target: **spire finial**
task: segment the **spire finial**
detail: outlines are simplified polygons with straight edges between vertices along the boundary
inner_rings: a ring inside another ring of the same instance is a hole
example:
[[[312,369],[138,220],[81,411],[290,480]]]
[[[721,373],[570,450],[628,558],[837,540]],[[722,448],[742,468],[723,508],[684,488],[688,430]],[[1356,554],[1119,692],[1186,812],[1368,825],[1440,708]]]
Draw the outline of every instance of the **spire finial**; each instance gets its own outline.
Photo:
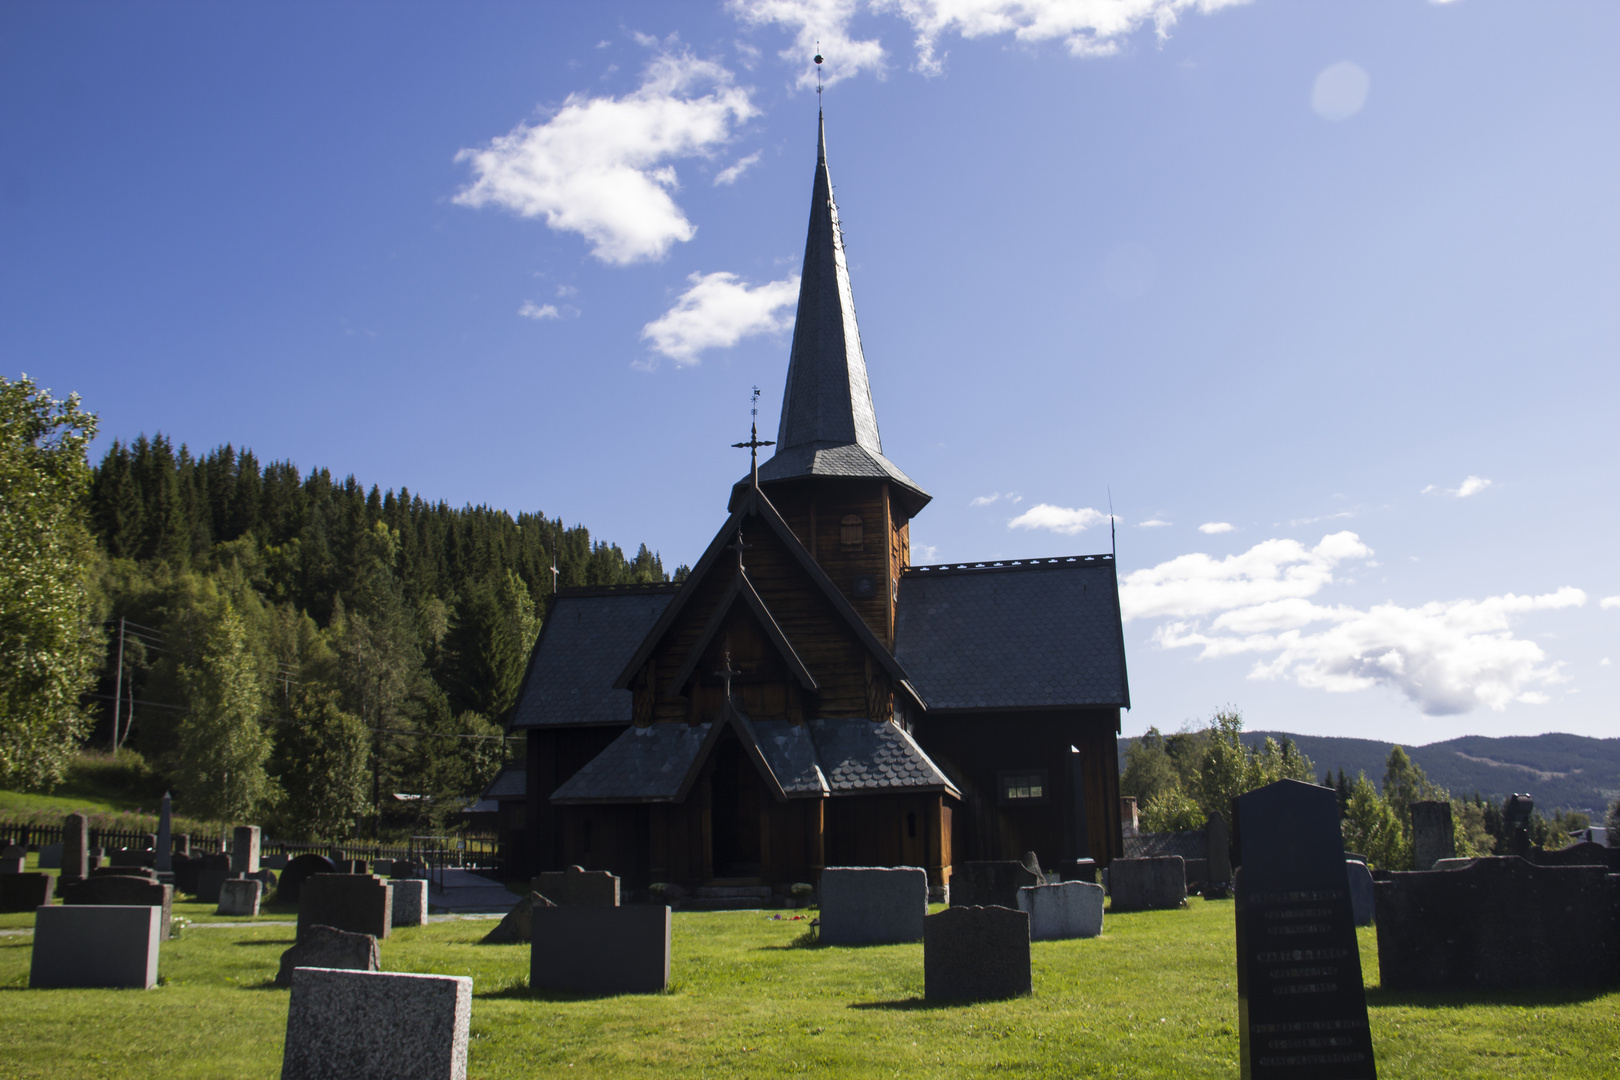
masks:
[[[750,448],[751,460],[751,482],[753,487],[758,488],[758,472],[757,451],[759,447],[776,445],[774,441],[768,440],[762,441],[757,438],[757,414],[760,391],[757,385],[752,388],[751,417],[751,433],[750,440],[731,445],[735,448]]]
[[[820,105],[822,98],[823,87],[822,78],[822,66],[824,59],[819,47],[819,38],[816,44],[816,52],[813,58],[816,69],[818,101],[818,113],[820,110]]]

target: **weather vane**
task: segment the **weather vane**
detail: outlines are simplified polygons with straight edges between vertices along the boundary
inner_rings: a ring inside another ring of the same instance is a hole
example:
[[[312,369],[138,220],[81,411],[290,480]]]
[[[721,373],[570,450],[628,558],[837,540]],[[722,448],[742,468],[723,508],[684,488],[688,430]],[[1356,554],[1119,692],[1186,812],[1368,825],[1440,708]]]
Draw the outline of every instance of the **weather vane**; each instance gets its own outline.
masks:
[[[821,66],[824,62],[824,58],[819,49],[819,39],[816,44],[817,50],[813,58],[816,68],[818,103],[819,104],[823,89],[821,74]]]
[[[763,441],[757,439],[757,406],[760,395],[760,391],[757,385],[752,389],[751,428],[751,436],[749,441],[731,445],[735,448],[749,448],[751,455],[751,482],[754,487],[758,487],[757,449],[761,447],[776,445],[774,441],[767,440]]]

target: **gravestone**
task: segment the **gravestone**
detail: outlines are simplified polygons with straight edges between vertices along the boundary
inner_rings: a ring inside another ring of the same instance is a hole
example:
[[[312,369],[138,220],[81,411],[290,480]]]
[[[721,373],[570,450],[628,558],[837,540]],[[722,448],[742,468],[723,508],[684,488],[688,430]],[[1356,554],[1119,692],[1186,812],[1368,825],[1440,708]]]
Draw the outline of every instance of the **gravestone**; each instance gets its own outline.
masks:
[[[853,945],[912,942],[922,939],[928,904],[927,871],[916,867],[876,868],[828,867],[823,870],[819,886],[820,904],[819,941],[824,944]]]
[[[171,931],[172,919],[173,887],[141,877],[112,875],[93,875],[88,878],[61,887],[61,897],[63,905],[84,906],[151,906],[158,909],[162,940],[168,940]]]
[[[1097,937],[1103,928],[1104,889],[1099,885],[1077,881],[1029,887],[1019,889],[1018,908],[1030,917],[1029,933],[1032,940],[1056,940]]]
[[[275,985],[291,986],[293,970],[300,967],[313,967],[365,971],[380,971],[380,956],[376,938],[366,934],[351,933],[326,926],[317,925],[307,928],[301,940],[282,953]]]
[[[993,861],[971,861],[958,864],[953,868],[950,880],[951,902],[957,906],[979,906],[994,905],[1016,910],[1019,888],[1045,884],[1040,874],[1016,860]]]
[[[498,924],[481,940],[481,944],[513,944],[530,942],[532,938],[532,910],[537,907],[556,907],[549,900],[537,893],[532,892],[516,904]]]
[[[302,887],[309,878],[317,874],[333,874],[339,872],[333,861],[325,856],[307,852],[292,859],[280,876],[275,902],[285,904],[299,904]]]
[[[219,904],[222,886],[233,876],[229,869],[215,868],[210,867],[200,870],[196,877],[195,895],[197,902]]]
[[[44,906],[36,911],[29,988],[100,987],[151,989],[156,982],[162,928],[160,909],[150,906],[94,905],[86,906]]]
[[[86,816],[80,813],[73,813],[65,816],[63,830],[63,850],[61,870],[62,885],[88,876],[88,824]]]
[[[1206,837],[1207,861],[1206,880],[1211,883],[1218,884],[1230,883],[1233,878],[1233,871],[1230,850],[1230,835],[1227,823],[1222,813],[1216,812],[1211,814],[1206,825]]]
[[[101,847],[93,847],[87,849],[86,861],[88,869],[92,871],[107,865],[107,851]]]
[[[258,916],[263,883],[255,878],[233,878],[225,881],[222,885],[216,914],[224,916]]]
[[[261,854],[260,861],[261,868],[277,871],[284,870],[290,861],[290,857],[284,853],[272,853],[270,854]]]
[[[154,846],[155,858],[154,867],[161,872],[172,872],[173,868],[171,801],[171,794],[166,791],[161,801],[159,824]]]
[[[1354,921],[1356,926],[1366,926],[1373,925],[1375,920],[1375,882],[1364,861],[1347,859],[1346,864],[1349,890]]]
[[[1184,904],[1187,897],[1185,863],[1180,855],[1132,859],[1114,859],[1109,866],[1109,891],[1114,912],[1177,908]]]
[[[924,953],[925,997],[930,1000],[996,1000],[1032,993],[1030,953],[1030,916],[1024,912],[996,906],[952,906],[924,919]]]
[[[618,907],[602,905],[533,907],[530,914],[532,935],[530,989],[582,993],[654,993],[667,989],[670,967],[671,908],[664,905]]]
[[[355,1080],[465,1080],[473,984],[469,977],[339,970],[305,967],[294,972],[284,1047],[281,1080],[326,1080],[338,1076]]]
[[[47,869],[62,869],[63,843],[54,843],[41,846],[38,858],[38,868],[42,870]]]
[[[1255,1080],[1358,1080],[1377,1077],[1341,834],[1338,798],[1333,789],[1284,779],[1243,795],[1234,802],[1239,865],[1236,881],[1237,959],[1242,1074]]]
[[[150,851],[126,848],[121,848],[112,852],[108,860],[109,865],[114,868],[122,869],[133,868],[150,868],[154,860]]]
[[[368,934],[380,939],[388,937],[391,929],[392,899],[392,883],[370,875],[340,874],[316,874],[305,881],[300,892],[298,930],[300,940],[307,927],[320,924],[351,932]]]
[[[32,911],[38,907],[51,904],[56,876],[41,872],[26,872],[0,876],[0,912],[15,913]]]
[[[1511,856],[1479,858],[1457,869],[1393,873],[1376,885],[1379,962],[1383,988],[1402,991],[1537,990],[1609,985],[1620,981],[1620,934],[1614,919],[1620,908],[1620,876],[1608,875],[1604,866],[1545,867]]]
[[[1439,860],[1456,857],[1451,805],[1447,800],[1424,800],[1411,803],[1410,807],[1413,844],[1413,870],[1431,870]]]
[[[620,902],[620,879],[607,871],[589,872],[574,864],[561,872],[544,872],[535,877],[531,884],[531,891],[541,893],[559,907],[580,906],[618,906]]]
[[[1529,859],[1537,865],[1550,866],[1597,865],[1608,867],[1610,873],[1620,873],[1620,848],[1612,848],[1589,841],[1584,841],[1559,849],[1539,851],[1533,849]]]
[[[391,877],[393,868],[394,860],[390,859],[375,859],[372,864],[372,872],[385,877]]]
[[[190,834],[176,834],[173,839],[173,854],[177,856],[191,857],[190,842]]]
[[[1058,865],[1058,873],[1062,881],[1077,881],[1097,884],[1098,872],[1095,860],[1088,858],[1061,861]]]
[[[230,861],[230,869],[234,874],[249,875],[257,873],[259,869],[260,828],[256,826],[241,826],[234,829]]]
[[[12,856],[0,855],[0,875],[14,875],[24,873],[25,855]]]
[[[176,892],[183,895],[195,895],[197,887],[197,878],[202,866],[202,860],[176,854],[171,863]]]
[[[156,884],[159,880],[157,871],[147,867],[136,866],[124,867],[113,866],[94,869],[89,875],[91,879],[114,876],[139,878]]]
[[[389,881],[392,897],[391,923],[393,927],[426,925],[428,912],[427,881],[423,880]]]

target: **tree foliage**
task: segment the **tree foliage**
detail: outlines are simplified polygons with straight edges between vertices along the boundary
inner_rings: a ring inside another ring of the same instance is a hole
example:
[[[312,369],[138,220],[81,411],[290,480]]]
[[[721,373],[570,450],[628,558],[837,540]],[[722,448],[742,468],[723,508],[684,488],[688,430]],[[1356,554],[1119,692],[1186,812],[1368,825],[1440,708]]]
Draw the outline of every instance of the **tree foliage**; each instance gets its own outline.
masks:
[[[1148,831],[1176,831],[1201,827],[1215,811],[1230,818],[1233,798],[1283,778],[1315,783],[1313,764],[1288,740],[1279,743],[1268,736],[1257,749],[1242,741],[1243,720],[1238,710],[1228,707],[1217,711],[1206,728],[1163,736],[1154,727],[1127,749],[1120,791],[1138,797],[1143,825]]]
[[[180,725],[180,755],[176,779],[191,813],[221,821],[246,820],[273,802],[265,767],[271,752],[271,741],[262,719],[264,690],[257,665],[250,651],[245,624],[227,599],[222,601],[208,634],[198,667],[183,666],[179,674],[186,692],[188,709]]]
[[[58,401],[25,376],[14,382],[0,377],[0,786],[47,789],[58,783],[88,724],[79,700],[93,685],[103,642],[92,628],[93,602],[87,581],[94,556],[83,499],[91,478],[84,451],[96,430],[96,417],[82,410],[77,394]]]

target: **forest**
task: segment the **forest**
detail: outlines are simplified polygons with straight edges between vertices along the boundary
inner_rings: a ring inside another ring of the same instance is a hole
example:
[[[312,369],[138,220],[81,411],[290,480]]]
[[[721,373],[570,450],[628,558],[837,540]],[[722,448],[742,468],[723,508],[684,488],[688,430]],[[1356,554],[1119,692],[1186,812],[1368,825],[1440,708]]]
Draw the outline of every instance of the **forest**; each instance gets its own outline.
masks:
[[[0,688],[0,787],[49,791],[83,748],[113,752],[173,791],[176,810],[198,820],[259,822],[279,836],[328,839],[437,827],[485,786],[509,754],[503,726],[555,587],[669,581],[659,556],[642,544],[633,556],[556,517],[445,503],[284,460],[261,463],[251,451],[227,445],[199,453],[160,434],[113,442],[93,466],[84,456],[97,422],[74,397],[58,402],[25,378],[0,381],[5,443],[0,446],[0,494],[8,520],[0,539],[0,584],[42,600],[0,613],[16,667]],[[55,636],[55,651],[39,648],[46,628]]]

